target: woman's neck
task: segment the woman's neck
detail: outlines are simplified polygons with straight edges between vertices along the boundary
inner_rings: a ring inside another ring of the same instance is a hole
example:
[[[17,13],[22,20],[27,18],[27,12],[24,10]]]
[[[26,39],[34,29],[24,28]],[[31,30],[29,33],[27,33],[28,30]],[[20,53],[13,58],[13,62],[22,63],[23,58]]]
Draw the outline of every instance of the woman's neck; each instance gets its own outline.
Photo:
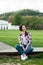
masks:
[[[22,31],[22,34],[25,34],[25,31]]]

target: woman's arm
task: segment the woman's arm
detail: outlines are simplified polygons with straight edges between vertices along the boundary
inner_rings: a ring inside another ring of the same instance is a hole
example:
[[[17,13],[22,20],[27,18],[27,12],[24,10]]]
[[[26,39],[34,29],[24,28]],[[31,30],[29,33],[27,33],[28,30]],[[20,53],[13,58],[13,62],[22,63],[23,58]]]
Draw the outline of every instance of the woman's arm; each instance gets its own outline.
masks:
[[[18,40],[20,44],[22,43],[21,38],[19,33],[18,38]]]
[[[32,41],[32,37],[31,33],[28,33],[28,43],[29,41],[28,45],[31,45]]]
[[[18,38],[18,40],[20,44],[20,45],[23,49],[24,50],[25,50],[21,40],[21,37],[19,33]]]
[[[26,49],[31,45],[32,41],[32,37],[31,33],[28,33],[28,43]]]

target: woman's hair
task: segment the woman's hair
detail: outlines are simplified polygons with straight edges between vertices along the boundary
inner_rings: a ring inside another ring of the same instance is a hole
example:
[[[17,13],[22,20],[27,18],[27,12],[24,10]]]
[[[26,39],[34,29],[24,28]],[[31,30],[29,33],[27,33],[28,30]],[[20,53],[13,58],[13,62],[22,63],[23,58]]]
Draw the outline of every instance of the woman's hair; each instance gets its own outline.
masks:
[[[29,35],[28,34],[27,30],[26,32],[25,30],[25,36]]]
[[[20,31],[22,31],[22,26],[24,25],[20,25],[19,28]]]
[[[20,25],[19,28],[20,31],[22,31],[22,26],[24,25]],[[27,30],[26,32],[25,30],[25,36],[29,35],[28,34]]]

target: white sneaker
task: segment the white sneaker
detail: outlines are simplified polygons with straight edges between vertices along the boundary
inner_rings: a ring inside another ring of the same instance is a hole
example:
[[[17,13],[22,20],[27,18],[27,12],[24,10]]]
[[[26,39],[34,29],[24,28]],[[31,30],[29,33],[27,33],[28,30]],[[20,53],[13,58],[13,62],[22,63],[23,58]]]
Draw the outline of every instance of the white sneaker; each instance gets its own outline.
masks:
[[[28,59],[27,55],[25,53],[25,59]]]
[[[25,59],[24,55],[21,55],[21,60],[25,60]]]
[[[22,55],[21,56],[21,60],[25,60],[29,58],[24,54]]]

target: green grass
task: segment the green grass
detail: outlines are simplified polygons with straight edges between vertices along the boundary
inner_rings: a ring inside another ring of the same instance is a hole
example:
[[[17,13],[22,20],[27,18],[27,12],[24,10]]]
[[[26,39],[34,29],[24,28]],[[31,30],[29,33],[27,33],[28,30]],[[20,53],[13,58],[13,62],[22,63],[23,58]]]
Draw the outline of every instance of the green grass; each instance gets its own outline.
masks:
[[[0,64],[6,65],[8,65],[6,63],[10,63],[12,65],[15,64],[13,65],[43,65],[43,54],[39,54],[35,56],[29,56],[29,59],[24,61],[21,61],[19,57],[19,56],[14,57],[16,56],[9,56],[11,57],[7,56],[3,56],[5,57],[1,56],[0,57]],[[4,64],[4,63],[5,63],[5,64]],[[12,63],[13,63],[13,64],[12,64]]]
[[[18,39],[18,34],[21,32],[17,30],[0,30],[0,41],[2,42],[6,42],[4,43],[8,44],[12,46],[16,46],[14,45],[19,44]],[[43,30],[38,30],[40,31],[36,30],[38,31],[34,30],[28,30],[32,35],[32,46],[37,47],[35,46],[39,47],[43,47]]]
[[[13,65],[14,64],[14,65],[18,65],[19,64],[19,65],[43,65],[43,54],[41,54],[40,55],[34,58],[34,56],[33,57],[30,56],[29,59],[25,61],[21,61],[20,58],[19,59],[14,56],[11,57],[6,57],[6,56],[0,56],[0,62],[2,65],[7,65],[2,63],[9,63]],[[0,30],[0,42],[3,42],[12,46],[15,46],[16,44],[19,44],[19,42],[18,42],[18,35],[21,32],[17,30]],[[39,31],[37,30],[37,31],[36,30],[28,30],[32,34],[32,46],[34,46],[34,47],[43,47],[43,30],[39,30]],[[14,63],[12,64],[12,63]]]

